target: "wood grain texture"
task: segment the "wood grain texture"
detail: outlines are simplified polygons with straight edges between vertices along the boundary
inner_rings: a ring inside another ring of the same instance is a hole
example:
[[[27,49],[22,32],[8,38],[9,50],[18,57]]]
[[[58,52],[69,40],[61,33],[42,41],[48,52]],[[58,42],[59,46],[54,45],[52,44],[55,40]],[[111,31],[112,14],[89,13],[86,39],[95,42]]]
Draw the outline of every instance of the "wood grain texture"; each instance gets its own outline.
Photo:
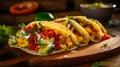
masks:
[[[91,62],[104,59],[115,55],[120,53],[120,38],[119,40],[120,36],[120,32],[114,31],[114,35],[115,33],[116,35],[117,36],[104,41],[98,43],[90,44],[84,47],[82,47],[76,50],[77,52],[75,53],[67,52],[55,54],[47,56],[41,57],[36,57],[29,60],[30,64],[30,66],[56,66],[69,65],[80,64],[84,63]],[[104,44],[107,43],[108,45],[107,47],[103,48],[100,47],[103,46],[103,44]],[[65,55],[69,56],[66,58],[64,58]]]
[[[89,63],[96,61],[102,60],[113,56],[119,54],[120,54],[120,32],[119,32],[115,30],[110,31],[113,32],[116,36],[117,37],[113,37],[107,40],[102,41],[98,43],[92,43],[84,47],[79,48],[74,51],[78,51],[74,53],[71,53],[71,51],[67,52],[57,53],[58,54],[53,54],[46,56],[37,56],[26,53],[23,51],[18,49],[12,48],[8,47],[10,46],[5,47],[5,49],[0,50],[0,58],[1,56],[0,60],[0,67],[13,67],[24,66],[28,67],[28,66],[32,67],[45,66],[60,66],[73,65],[86,63],[90,62]],[[12,56],[12,55],[14,52],[16,56],[13,57],[8,59],[2,60],[1,59],[2,58],[8,58],[6,57]],[[108,45],[107,47],[101,48],[102,45],[103,47],[103,43],[104,44],[107,43]],[[6,56],[3,55],[7,52],[8,53],[10,53],[9,56],[4,57]],[[65,58],[64,57],[65,55],[69,56]]]

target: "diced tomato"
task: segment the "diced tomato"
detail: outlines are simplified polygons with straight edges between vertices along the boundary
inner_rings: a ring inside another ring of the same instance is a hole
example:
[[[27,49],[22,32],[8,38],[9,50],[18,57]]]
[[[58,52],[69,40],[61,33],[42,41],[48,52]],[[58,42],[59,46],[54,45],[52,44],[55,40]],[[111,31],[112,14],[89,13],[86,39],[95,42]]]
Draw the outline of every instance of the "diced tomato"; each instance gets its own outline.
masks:
[[[48,37],[48,31],[46,29],[42,29],[42,32],[39,34],[43,37]]]
[[[55,32],[53,30],[49,30],[48,33],[49,37],[48,35],[49,38],[55,37]]]
[[[61,49],[60,45],[55,45],[54,49],[56,50],[60,50]]]
[[[102,40],[105,40],[110,38],[110,35],[109,35],[105,33],[104,33],[102,37]]]
[[[34,24],[34,29],[36,30],[40,29],[39,28],[37,24]]]
[[[25,27],[24,30],[26,32],[27,32],[34,29],[32,26],[27,26],[29,27]]]
[[[39,34],[41,35],[39,36],[44,37],[44,34],[42,33]]]
[[[55,39],[55,43],[54,41],[55,46],[54,49],[57,50],[61,49],[60,44],[64,44],[65,43],[65,39],[64,38],[60,38],[61,34],[60,36],[60,33],[55,33],[54,29],[49,30],[45,29],[42,29],[42,32],[39,34],[43,37],[45,38],[43,39],[50,38],[54,37]]]
[[[61,49],[60,45],[63,44],[65,44],[65,40],[64,39],[61,39],[57,40],[53,43],[55,43],[55,50],[57,50]]]
[[[56,34],[55,37],[56,40],[59,40],[60,36],[60,34]]]
[[[37,25],[35,23],[34,27],[30,26],[24,28],[24,31],[27,32],[35,30],[38,30],[39,29]]]
[[[39,34],[43,37],[46,38],[51,38],[56,36],[56,32],[55,34],[54,30],[47,30],[46,29],[42,30],[43,31]]]
[[[27,30],[29,29],[25,27],[23,28],[25,32],[29,31]]]
[[[32,43],[29,43],[28,49],[30,50],[34,50],[37,51],[38,50],[38,46],[37,48],[38,44],[34,43],[30,42]]]
[[[33,41],[37,40],[37,35],[35,34],[30,34],[30,38],[29,41],[31,42],[35,42]]]

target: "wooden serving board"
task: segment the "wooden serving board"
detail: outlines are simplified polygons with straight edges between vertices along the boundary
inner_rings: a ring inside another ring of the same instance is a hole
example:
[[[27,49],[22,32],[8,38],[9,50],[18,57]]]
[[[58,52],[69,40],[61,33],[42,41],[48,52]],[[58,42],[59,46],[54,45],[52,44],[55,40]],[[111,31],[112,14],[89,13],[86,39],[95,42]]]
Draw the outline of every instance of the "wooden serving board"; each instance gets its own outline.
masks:
[[[49,56],[37,57],[29,59],[30,66],[35,66],[33,65],[40,66],[56,66],[67,65],[80,64],[88,62],[91,62],[104,59],[115,55],[120,53],[120,32],[113,30],[111,31],[115,33],[112,33],[116,35],[116,37],[111,37],[110,39],[102,41],[103,42],[89,44],[89,45],[79,48],[75,50],[77,52],[72,51],[61,53],[50,55]],[[105,47],[101,47],[105,44],[108,43],[106,44],[109,44]],[[66,56],[68,57],[65,57]]]
[[[23,63],[29,66],[35,66],[33,67],[44,66],[63,66],[67,65],[80,64],[90,62],[101,60],[107,58],[108,58],[115,55],[120,53],[120,32],[116,31],[117,30],[112,30],[113,34],[117,35],[115,36],[117,37],[112,37],[109,39],[102,41],[98,43],[92,43],[86,46],[79,48],[74,51],[63,52],[55,54],[53,54],[46,56],[37,56],[28,54],[23,51],[22,51],[18,49],[9,48],[9,50],[13,51],[17,51],[16,52],[21,54],[17,55],[19,56],[12,59],[3,61],[0,61],[0,66],[2,65],[3,67],[5,62],[6,63],[5,65],[9,64],[8,65],[9,67],[9,65],[13,66],[17,64]],[[105,47],[100,47],[102,46],[107,43],[108,45]],[[12,62],[15,61],[14,63]]]

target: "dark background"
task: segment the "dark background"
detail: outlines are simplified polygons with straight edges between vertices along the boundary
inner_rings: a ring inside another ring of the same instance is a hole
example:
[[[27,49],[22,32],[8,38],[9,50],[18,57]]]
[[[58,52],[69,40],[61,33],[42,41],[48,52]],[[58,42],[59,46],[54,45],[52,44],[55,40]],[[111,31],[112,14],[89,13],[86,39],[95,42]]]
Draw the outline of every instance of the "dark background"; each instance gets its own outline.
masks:
[[[110,3],[117,4],[116,12],[120,12],[120,0],[1,0],[0,5],[0,24],[7,24],[12,25],[24,22],[25,23],[27,23],[33,21],[34,19],[35,14],[39,12],[50,12],[54,14],[56,18],[57,17],[63,17],[63,14],[65,15],[66,11],[68,14],[74,15],[78,15],[81,13],[78,13],[80,9],[79,6],[81,3],[90,3],[97,2]],[[17,3],[23,2],[26,1],[37,1],[39,3],[39,7],[37,11],[33,13],[26,15],[18,16],[20,15],[15,16],[9,13],[9,8],[13,5]],[[77,11],[77,14],[76,12],[74,13],[74,11]],[[61,12],[65,12],[62,14],[61,13]],[[71,12],[72,10],[73,12]],[[71,13],[68,13],[69,12]]]

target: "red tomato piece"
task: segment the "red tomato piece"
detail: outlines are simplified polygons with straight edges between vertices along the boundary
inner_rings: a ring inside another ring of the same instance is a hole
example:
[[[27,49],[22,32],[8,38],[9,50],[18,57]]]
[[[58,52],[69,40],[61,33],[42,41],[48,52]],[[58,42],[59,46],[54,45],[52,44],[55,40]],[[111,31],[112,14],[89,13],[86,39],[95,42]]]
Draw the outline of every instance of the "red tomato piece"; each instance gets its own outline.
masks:
[[[30,38],[29,41],[31,42],[35,42],[33,41],[37,40],[37,35],[35,34],[30,34]]]
[[[32,26],[28,26],[27,29],[25,26],[24,31],[26,32],[30,31],[34,29]]]
[[[37,48],[38,44],[32,43],[33,42],[29,43],[28,49],[30,50],[34,50],[37,51],[38,50],[38,46]]]
[[[55,45],[54,49],[56,50],[60,50],[61,49],[60,45]]]
[[[60,34],[56,34],[55,37],[56,40],[59,40],[60,36]]]
[[[109,35],[105,33],[104,34],[102,37],[102,40],[105,40],[110,38],[110,35]]]
[[[47,37],[51,38],[55,36],[55,32],[53,30],[49,30],[48,33],[49,36]]]

